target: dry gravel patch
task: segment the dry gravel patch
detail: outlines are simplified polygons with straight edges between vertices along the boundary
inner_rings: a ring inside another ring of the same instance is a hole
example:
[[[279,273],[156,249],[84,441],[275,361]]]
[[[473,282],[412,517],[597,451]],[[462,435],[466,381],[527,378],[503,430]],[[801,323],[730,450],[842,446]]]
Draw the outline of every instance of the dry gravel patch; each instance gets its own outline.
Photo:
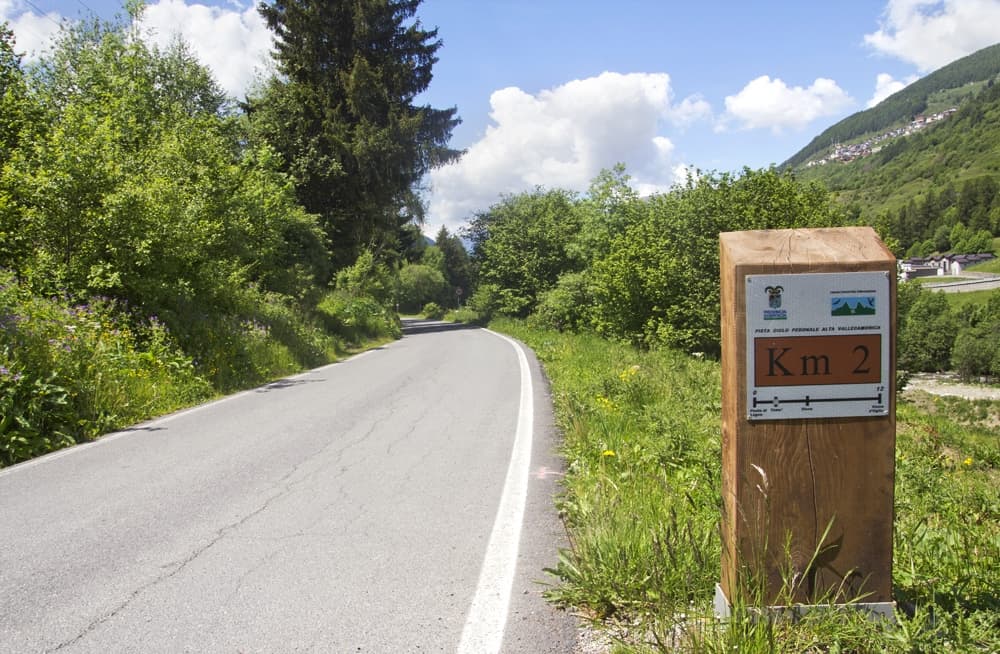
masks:
[[[956,396],[971,400],[983,399],[1000,401],[1000,386],[996,385],[965,383],[956,375],[948,373],[939,374],[925,373],[917,373],[912,376],[904,390],[906,391],[919,390],[942,396]]]

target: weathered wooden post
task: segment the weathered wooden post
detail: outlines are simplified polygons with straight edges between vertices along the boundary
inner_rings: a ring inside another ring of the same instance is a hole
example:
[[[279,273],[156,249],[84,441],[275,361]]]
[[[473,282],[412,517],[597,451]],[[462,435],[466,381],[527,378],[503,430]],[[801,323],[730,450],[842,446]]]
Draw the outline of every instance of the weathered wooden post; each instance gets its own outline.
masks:
[[[723,559],[716,611],[726,615],[735,603],[765,602],[768,607],[854,602],[876,613],[892,616],[891,586],[895,439],[895,320],[896,260],[870,227],[728,232],[720,235],[722,331],[722,419]]]

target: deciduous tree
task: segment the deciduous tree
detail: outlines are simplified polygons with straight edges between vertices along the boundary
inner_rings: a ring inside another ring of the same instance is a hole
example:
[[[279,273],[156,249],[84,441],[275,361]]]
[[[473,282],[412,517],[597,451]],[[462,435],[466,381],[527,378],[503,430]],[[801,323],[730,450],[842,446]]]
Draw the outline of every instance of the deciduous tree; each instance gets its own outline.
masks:
[[[590,268],[594,302],[593,321],[598,331],[609,336],[653,344],[660,343],[688,350],[718,352],[720,320],[718,234],[724,231],[841,225],[843,217],[822,188],[802,185],[792,177],[773,169],[755,171],[746,168],[741,175],[707,175],[689,179],[685,187],[649,199],[646,213],[611,244],[610,252]]]
[[[573,193],[562,190],[537,189],[533,192],[507,197],[473,219],[469,234],[473,239],[479,270],[479,283],[499,288],[502,299],[498,307],[500,312],[510,315],[525,316],[533,310],[541,293],[553,287],[561,274],[579,269],[579,263],[570,254],[569,245],[579,230],[579,217]]]

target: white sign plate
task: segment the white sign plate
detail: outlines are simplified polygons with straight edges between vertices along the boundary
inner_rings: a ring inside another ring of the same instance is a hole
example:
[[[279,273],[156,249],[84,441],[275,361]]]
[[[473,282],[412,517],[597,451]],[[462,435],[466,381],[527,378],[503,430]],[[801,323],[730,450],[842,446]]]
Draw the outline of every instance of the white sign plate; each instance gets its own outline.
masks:
[[[746,275],[747,377],[747,414],[749,420],[805,419],[888,415],[890,402],[890,280],[888,272]]]

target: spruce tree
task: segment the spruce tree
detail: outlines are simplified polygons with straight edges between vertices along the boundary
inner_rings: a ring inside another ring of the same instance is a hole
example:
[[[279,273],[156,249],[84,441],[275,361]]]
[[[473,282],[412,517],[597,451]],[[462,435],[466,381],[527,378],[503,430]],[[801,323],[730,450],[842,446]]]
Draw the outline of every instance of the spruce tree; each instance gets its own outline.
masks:
[[[360,251],[394,246],[402,225],[423,216],[416,186],[431,168],[454,159],[459,153],[446,147],[452,130],[458,123],[455,108],[443,109],[415,105],[415,98],[428,87],[440,42],[436,29],[426,31],[415,17],[420,0],[278,0],[259,4],[259,10],[276,37],[274,54],[278,70],[260,95],[247,103],[254,128],[283,156],[286,168],[295,181],[298,198],[306,209],[321,216],[338,267],[351,263]]]

